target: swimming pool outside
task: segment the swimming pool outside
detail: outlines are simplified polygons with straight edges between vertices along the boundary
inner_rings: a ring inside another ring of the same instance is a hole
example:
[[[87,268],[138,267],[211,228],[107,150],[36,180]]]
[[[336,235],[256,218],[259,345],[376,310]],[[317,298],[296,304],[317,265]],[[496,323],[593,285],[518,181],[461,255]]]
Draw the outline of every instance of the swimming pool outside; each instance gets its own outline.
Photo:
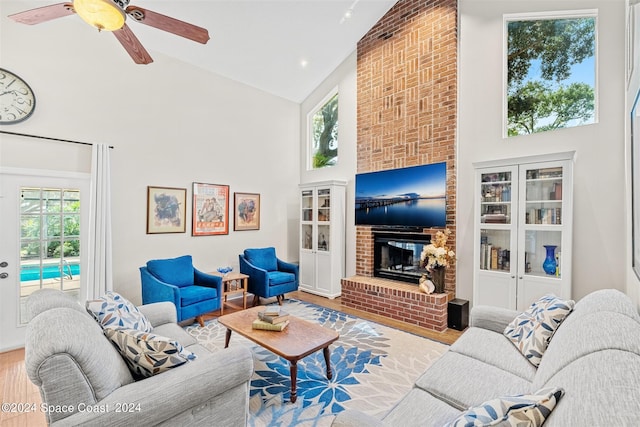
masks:
[[[41,271],[39,264],[27,265],[21,265],[20,280],[21,282],[38,280],[43,279],[55,279],[61,277],[61,269],[64,277],[70,279],[80,274],[80,265],[76,263],[64,263],[62,270],[59,264],[44,264]]]

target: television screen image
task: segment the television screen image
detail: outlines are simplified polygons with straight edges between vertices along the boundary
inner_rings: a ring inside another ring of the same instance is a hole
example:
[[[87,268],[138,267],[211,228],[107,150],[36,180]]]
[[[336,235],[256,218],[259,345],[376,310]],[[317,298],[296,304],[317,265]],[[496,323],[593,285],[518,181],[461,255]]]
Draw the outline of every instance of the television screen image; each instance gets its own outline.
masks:
[[[446,162],[358,174],[355,178],[355,225],[366,225],[386,227],[415,227],[426,228],[446,226]]]

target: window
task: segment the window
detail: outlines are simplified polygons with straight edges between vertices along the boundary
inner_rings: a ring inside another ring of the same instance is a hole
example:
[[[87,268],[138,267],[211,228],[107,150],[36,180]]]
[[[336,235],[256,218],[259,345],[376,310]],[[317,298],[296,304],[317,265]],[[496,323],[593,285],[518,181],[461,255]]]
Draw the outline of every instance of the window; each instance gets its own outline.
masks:
[[[509,137],[589,124],[596,122],[596,11],[576,11],[547,13],[532,15],[505,15],[506,53],[506,133]]]
[[[80,288],[80,191],[76,189],[22,187],[20,193],[21,200],[20,213],[20,280],[21,298],[25,298],[34,291],[41,288],[51,288],[63,290],[77,296]],[[21,311],[22,321],[26,322],[25,313]]]
[[[335,89],[315,109],[310,112],[308,121],[309,137],[310,169],[317,169],[336,165],[338,160],[338,93]]]

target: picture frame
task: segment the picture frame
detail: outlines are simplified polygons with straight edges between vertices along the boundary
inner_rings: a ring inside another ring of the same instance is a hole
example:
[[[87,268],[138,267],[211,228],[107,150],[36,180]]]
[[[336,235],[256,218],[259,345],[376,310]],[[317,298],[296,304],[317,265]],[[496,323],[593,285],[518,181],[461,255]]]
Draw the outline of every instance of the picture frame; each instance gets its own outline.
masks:
[[[193,182],[192,227],[192,236],[223,235],[228,234],[229,228],[229,220],[228,216],[229,208],[229,185],[212,184]]]
[[[186,233],[186,196],[187,192],[186,188],[161,187],[155,186],[147,186],[147,234],[182,233]]]
[[[256,230],[260,229],[260,193],[244,193],[236,192],[234,195],[234,231]]]

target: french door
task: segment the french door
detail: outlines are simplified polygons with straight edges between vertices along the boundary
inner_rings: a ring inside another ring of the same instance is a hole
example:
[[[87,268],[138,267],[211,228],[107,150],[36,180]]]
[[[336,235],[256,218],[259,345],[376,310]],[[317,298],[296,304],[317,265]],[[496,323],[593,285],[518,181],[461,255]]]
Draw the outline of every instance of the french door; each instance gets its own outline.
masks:
[[[86,230],[88,219],[89,190],[90,176],[85,174],[15,169],[1,169],[0,174],[0,229],[2,236],[0,248],[0,342],[0,352],[23,347],[25,328],[27,322],[26,301],[30,294],[41,288],[59,289],[77,298],[86,286],[83,274],[86,263]]]

